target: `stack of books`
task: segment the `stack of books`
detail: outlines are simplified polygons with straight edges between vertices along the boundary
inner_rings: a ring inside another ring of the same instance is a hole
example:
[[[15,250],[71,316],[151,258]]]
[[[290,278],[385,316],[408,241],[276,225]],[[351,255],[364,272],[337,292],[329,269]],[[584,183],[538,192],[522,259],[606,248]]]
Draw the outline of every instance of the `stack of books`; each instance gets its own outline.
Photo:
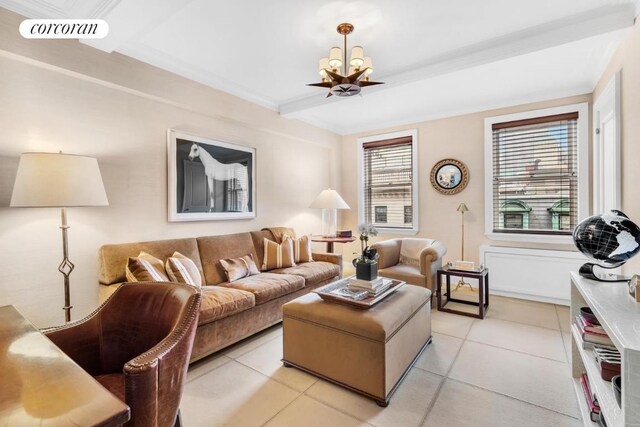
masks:
[[[372,281],[362,280],[354,278],[349,281],[348,286],[349,291],[366,291],[368,295],[374,297],[379,295],[389,289],[393,280],[380,277]]]
[[[583,340],[583,348],[587,349],[592,348],[594,344],[603,346],[614,347],[614,345],[602,326],[596,323],[590,321],[581,315],[578,315],[575,320],[575,324]]]
[[[601,411],[597,399],[596,394],[592,393],[588,378],[585,372],[581,376],[580,380],[582,387],[586,400],[590,413],[590,417],[593,422],[597,422],[600,418],[600,413]]]
[[[601,377],[606,381],[610,381],[615,376],[621,374],[621,358],[620,354],[616,348],[605,347],[594,345],[593,352],[597,363],[600,369]]]

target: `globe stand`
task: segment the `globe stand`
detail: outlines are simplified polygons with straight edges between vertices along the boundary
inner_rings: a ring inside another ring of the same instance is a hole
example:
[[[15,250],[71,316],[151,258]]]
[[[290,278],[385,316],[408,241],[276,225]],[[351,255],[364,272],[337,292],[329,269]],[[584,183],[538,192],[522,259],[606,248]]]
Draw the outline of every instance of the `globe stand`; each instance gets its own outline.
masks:
[[[579,270],[579,274],[583,277],[594,280],[598,281],[607,282],[620,282],[629,281],[630,277],[625,276],[612,273],[600,272],[594,270],[594,267],[598,267],[602,269],[606,268],[593,263],[586,263],[581,266]]]

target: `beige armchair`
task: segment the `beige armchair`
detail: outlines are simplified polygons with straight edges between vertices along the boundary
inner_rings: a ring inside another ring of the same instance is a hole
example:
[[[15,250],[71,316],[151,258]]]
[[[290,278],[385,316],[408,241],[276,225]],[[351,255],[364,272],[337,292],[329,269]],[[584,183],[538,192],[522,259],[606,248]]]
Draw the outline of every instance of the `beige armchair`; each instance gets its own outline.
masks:
[[[437,270],[442,267],[442,258],[447,252],[446,246],[438,240],[410,238],[399,238],[381,241],[370,245],[376,249],[379,255],[378,264],[378,274],[381,276],[405,281],[410,284],[426,287],[432,291],[432,295],[435,295],[436,279]],[[435,302],[435,298],[432,298],[432,306]]]

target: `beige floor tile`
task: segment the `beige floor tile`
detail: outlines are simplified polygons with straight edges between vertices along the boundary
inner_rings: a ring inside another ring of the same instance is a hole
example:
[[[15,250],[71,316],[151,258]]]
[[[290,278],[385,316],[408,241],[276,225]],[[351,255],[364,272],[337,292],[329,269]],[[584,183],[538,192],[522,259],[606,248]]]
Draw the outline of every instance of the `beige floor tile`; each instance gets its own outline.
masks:
[[[431,322],[432,320],[432,331],[451,336],[461,338],[465,338],[470,329],[474,319],[469,317],[448,313],[436,311],[435,307],[432,311]]]
[[[258,371],[271,378],[301,392],[305,390],[318,380],[317,378],[294,368],[285,368],[281,362],[282,356],[283,336],[279,336],[237,358],[237,361]]]
[[[495,393],[455,381],[447,380],[443,386],[436,402],[426,419],[424,427],[439,427],[443,426],[452,427],[514,427],[577,427],[583,425],[579,420]]]
[[[187,382],[191,381],[219,367],[232,360],[228,357],[220,353],[215,353],[190,365],[187,374]]]
[[[265,330],[229,347],[223,351],[223,354],[234,359],[252,350],[277,337],[282,335],[282,325],[280,323]]]
[[[521,323],[558,330],[559,326],[555,310],[553,305],[529,301],[503,298],[491,298],[489,309],[486,317]]]
[[[324,427],[328,426],[337,427],[350,427],[369,426],[369,424],[360,421],[306,396],[301,396],[278,414],[264,426],[269,427],[289,427],[293,426],[300,427]]]
[[[502,301],[509,302],[522,305],[527,305],[532,307],[541,308],[552,309],[554,308],[554,304],[525,299],[508,297],[504,296],[496,295],[491,295],[491,298],[496,301]]]
[[[467,341],[463,346],[448,377],[522,400],[555,411],[574,417],[578,416],[576,398],[568,369],[566,363],[559,362],[513,351]]]
[[[454,361],[464,340],[450,336],[437,333],[433,333],[433,338],[431,343],[416,362],[415,366],[422,369],[441,375],[445,375]]]
[[[388,407],[382,408],[371,400],[325,381],[319,381],[310,388],[305,394],[328,405],[359,419],[379,427],[392,426],[401,426],[406,427],[419,426],[424,417],[443,377],[422,370],[413,368],[409,373],[392,398]]]
[[[483,320],[476,320],[473,325],[467,337],[467,341],[473,341],[522,352],[563,362],[567,361],[561,333],[559,330],[555,330],[506,321],[488,318]]]
[[[561,306],[557,305],[556,308],[557,313],[560,325],[562,331],[566,332],[570,332],[571,329],[570,308],[566,306]]]
[[[181,409],[184,425],[192,427],[203,426],[211,427],[216,426],[259,426],[265,423],[300,395],[293,390],[235,361],[230,361],[222,366],[186,384],[181,403]]]

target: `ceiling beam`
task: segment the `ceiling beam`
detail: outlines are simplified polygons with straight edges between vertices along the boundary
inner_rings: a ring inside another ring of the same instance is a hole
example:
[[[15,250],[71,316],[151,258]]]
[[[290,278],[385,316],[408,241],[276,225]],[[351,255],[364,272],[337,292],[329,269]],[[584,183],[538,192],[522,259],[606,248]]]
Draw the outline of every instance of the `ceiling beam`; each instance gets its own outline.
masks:
[[[383,81],[387,84],[364,89],[366,93],[381,91],[418,81],[457,71],[490,63],[564,44],[633,26],[636,13],[634,5],[624,4],[599,8],[502,36],[452,51],[434,58],[411,70],[387,76],[376,77],[376,80]],[[280,116],[293,117],[305,110],[335,102],[342,102],[347,99],[335,97],[326,98],[322,92],[317,95],[308,96],[283,103],[279,107]]]

